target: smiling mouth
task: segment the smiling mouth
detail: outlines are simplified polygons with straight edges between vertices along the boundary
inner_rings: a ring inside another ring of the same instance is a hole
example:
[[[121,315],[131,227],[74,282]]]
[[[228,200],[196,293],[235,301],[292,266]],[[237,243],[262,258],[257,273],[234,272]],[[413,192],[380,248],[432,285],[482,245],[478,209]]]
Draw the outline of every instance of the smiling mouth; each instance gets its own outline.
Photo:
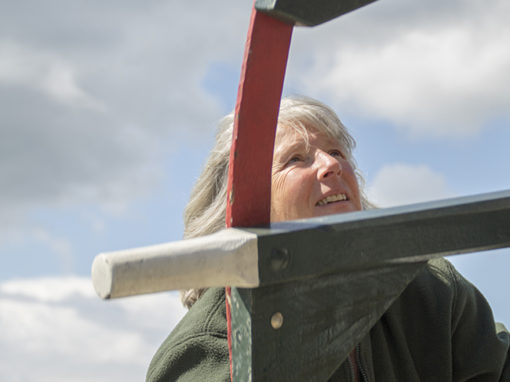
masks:
[[[336,194],[327,197],[321,200],[316,203],[316,206],[324,206],[328,204],[340,201],[344,201],[348,199],[347,198],[346,194]]]

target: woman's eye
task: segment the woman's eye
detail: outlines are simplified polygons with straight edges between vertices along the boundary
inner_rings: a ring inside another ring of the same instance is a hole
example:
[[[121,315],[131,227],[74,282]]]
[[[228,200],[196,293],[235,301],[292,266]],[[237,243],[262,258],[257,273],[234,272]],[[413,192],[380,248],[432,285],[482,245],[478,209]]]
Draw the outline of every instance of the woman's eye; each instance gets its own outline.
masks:
[[[288,161],[287,163],[290,164],[297,163],[295,162],[299,162],[303,159],[299,156],[292,156]]]
[[[333,157],[339,157],[344,158],[344,157],[343,153],[339,150],[338,150],[334,149],[336,150],[332,150],[328,153]]]
[[[291,158],[287,160],[286,165],[287,166],[303,162],[306,160],[306,155],[300,154],[293,154],[293,155],[289,157]]]

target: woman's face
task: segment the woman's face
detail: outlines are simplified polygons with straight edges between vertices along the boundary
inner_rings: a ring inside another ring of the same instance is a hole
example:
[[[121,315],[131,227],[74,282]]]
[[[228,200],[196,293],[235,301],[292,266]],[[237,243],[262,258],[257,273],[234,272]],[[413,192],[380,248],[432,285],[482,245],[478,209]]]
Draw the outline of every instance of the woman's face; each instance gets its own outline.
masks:
[[[273,222],[313,217],[361,210],[360,193],[355,173],[348,161],[344,157],[341,146],[333,139],[312,130],[308,135],[308,144],[306,139],[291,128],[279,127],[277,132],[272,171],[271,220]]]

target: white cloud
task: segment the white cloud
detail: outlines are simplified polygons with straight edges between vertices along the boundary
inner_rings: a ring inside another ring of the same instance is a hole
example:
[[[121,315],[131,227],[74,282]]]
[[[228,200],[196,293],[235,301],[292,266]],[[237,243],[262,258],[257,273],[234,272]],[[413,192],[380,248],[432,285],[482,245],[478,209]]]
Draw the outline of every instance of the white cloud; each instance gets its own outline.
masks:
[[[200,139],[200,131],[213,127],[220,114],[219,101],[201,86],[210,63],[235,61],[240,64],[251,3],[236,1],[221,7],[209,2],[171,4],[154,1],[123,3],[121,7],[115,2],[60,3],[51,1],[45,4],[29,0],[0,4],[0,103],[2,107],[0,118],[0,186],[2,193],[0,209],[10,224],[0,222],[0,231],[13,230],[13,226],[23,226],[34,207],[73,206],[87,204],[99,205],[110,215],[124,213],[136,199],[150,194],[164,177],[163,161],[170,151],[180,144],[184,136]]]
[[[452,2],[448,10],[435,9],[436,2],[427,2],[427,6],[416,2],[405,4],[400,1],[388,1],[369,6],[353,18],[357,23],[339,20],[338,24],[324,29],[324,36],[315,35],[317,41],[326,40],[329,46],[319,41],[319,48],[312,48],[312,63],[310,71],[301,79],[313,93],[325,93],[341,105],[340,109],[356,114],[389,121],[414,136],[462,136],[475,134],[495,116],[509,117],[510,97],[507,90],[510,86],[510,52],[507,48],[510,37],[510,28],[506,19],[510,6],[508,2],[494,1],[481,6],[475,1]]]
[[[425,165],[412,165],[399,163],[385,165],[381,168],[367,188],[367,194],[370,200],[380,207],[386,207],[416,203],[447,198],[455,196],[443,175],[434,171]]]
[[[59,57],[53,53],[49,52],[39,51],[33,47],[29,48],[9,41],[0,41],[0,83],[11,85],[21,85],[25,87],[38,89],[56,100],[70,105],[100,110],[104,110],[104,105],[83,90],[78,84],[76,78],[76,70],[64,57]]]
[[[16,280],[0,282],[0,351],[2,355],[0,362],[0,379],[11,381],[139,381],[143,379],[150,360],[159,345],[184,313],[176,293],[168,293],[103,302],[96,297],[89,279],[77,277]]]

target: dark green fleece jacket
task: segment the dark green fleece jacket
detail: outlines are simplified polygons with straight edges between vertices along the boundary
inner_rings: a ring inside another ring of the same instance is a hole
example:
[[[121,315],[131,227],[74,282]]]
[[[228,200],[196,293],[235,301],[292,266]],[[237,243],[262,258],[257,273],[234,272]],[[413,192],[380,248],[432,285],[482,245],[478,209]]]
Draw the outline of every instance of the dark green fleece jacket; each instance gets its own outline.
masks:
[[[490,307],[477,289],[460,275],[447,260],[437,259],[430,262],[386,312],[357,347],[358,359],[362,381],[407,381],[510,381],[510,338],[504,327],[496,327]],[[147,374],[147,382],[166,381],[211,381],[230,381],[224,289],[210,289],[191,309],[161,346],[152,361]],[[346,359],[329,381],[353,381],[350,363]]]

